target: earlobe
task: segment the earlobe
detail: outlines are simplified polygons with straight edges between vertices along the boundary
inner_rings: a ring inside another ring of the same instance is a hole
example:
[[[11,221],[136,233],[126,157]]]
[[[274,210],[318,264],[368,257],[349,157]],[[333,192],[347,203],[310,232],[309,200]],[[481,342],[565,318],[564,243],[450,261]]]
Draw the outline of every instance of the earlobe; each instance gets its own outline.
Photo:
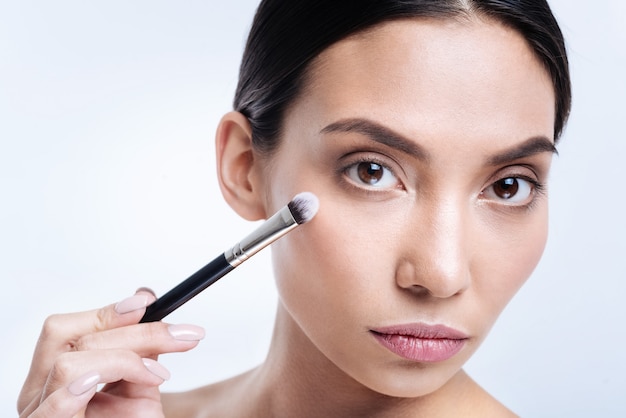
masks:
[[[257,220],[266,218],[261,191],[261,181],[257,159],[252,146],[252,130],[249,122],[245,116],[238,112],[230,112],[222,117],[216,132],[216,146],[217,172],[220,188],[226,201],[239,215],[248,220]]]

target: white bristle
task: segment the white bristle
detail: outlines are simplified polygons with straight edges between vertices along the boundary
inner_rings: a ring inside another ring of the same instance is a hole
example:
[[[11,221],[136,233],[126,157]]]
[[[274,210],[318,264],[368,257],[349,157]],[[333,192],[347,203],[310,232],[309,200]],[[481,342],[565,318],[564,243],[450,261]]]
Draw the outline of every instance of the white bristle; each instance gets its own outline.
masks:
[[[316,214],[319,208],[319,200],[313,193],[307,192],[303,192],[296,195],[289,204],[289,208],[294,218],[298,224],[306,223],[312,219]]]

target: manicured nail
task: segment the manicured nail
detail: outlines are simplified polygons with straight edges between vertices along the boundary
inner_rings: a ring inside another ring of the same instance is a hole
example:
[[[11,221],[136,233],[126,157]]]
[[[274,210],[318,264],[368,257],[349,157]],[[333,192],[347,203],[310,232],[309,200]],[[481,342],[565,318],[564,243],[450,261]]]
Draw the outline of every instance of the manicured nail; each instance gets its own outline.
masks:
[[[76,396],[81,395],[89,391],[95,387],[99,383],[100,379],[100,374],[96,372],[89,372],[72,382],[68,387],[69,392]]]
[[[156,361],[148,358],[143,358],[143,363],[148,370],[152,373],[164,380],[169,380],[171,375],[169,371],[162,365]]]
[[[135,293],[147,293],[151,294],[156,300],[157,296],[156,293],[150,288],[146,287],[141,287],[137,289]]]
[[[204,338],[205,332],[203,328],[198,326],[193,325],[181,324],[176,325],[169,325],[168,330],[172,337],[178,340],[185,341],[198,341]]]
[[[154,298],[148,295],[144,294],[139,294],[125,299],[116,304],[115,311],[119,314],[123,314],[131,312],[145,307],[152,302]]]

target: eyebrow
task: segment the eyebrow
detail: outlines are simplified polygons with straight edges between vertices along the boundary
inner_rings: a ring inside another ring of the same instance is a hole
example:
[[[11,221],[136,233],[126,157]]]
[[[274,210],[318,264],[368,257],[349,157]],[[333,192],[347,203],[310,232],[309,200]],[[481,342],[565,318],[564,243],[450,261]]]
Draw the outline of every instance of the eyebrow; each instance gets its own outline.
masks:
[[[536,136],[528,139],[522,143],[492,156],[487,159],[487,164],[493,166],[500,165],[545,152],[549,152],[558,155],[558,152],[553,142],[544,136]]]
[[[384,126],[370,120],[359,118],[353,118],[349,119],[345,119],[329,124],[319,132],[324,134],[328,133],[341,132],[345,133],[350,132],[355,132],[363,135],[376,142],[398,150],[425,162],[430,159],[429,154],[423,147],[398,133]]]
[[[367,119],[359,118],[348,118],[329,124],[319,132],[324,134],[338,132],[342,133],[355,132],[361,134],[376,142],[398,150],[425,162],[428,162],[431,158],[429,153],[420,145],[398,133],[380,124]],[[493,166],[500,165],[545,152],[549,152],[558,155],[558,152],[553,142],[545,136],[534,136],[521,143],[487,158],[487,164]]]

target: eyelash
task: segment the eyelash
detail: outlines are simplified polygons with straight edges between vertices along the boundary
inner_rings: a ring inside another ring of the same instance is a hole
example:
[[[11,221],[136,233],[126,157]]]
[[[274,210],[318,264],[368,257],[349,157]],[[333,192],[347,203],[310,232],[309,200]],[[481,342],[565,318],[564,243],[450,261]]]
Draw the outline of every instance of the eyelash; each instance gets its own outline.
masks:
[[[395,170],[390,167],[389,163],[378,157],[370,155],[366,155],[362,156],[358,156],[351,159],[339,168],[338,173],[342,181],[342,183],[351,188],[367,194],[378,194],[388,192],[392,190],[404,189],[404,186],[401,181]],[[393,189],[382,187],[378,189],[374,186],[369,187],[364,184],[358,185],[354,180],[350,179],[348,175],[350,170],[363,163],[375,164],[387,171],[397,180],[398,185]]]
[[[494,181],[489,184],[486,188],[481,191],[480,195],[483,196],[486,190],[487,190],[495,185],[500,181],[511,178],[518,180],[522,180],[529,183],[532,189],[530,193],[529,201],[524,204],[507,204],[505,200],[497,202],[493,202],[504,210],[515,211],[531,211],[537,204],[540,197],[544,196],[546,191],[545,184],[535,178],[527,175],[511,173],[506,175],[500,176]]]
[[[378,189],[374,186],[369,187],[364,184],[358,184],[353,180],[349,178],[349,171],[361,164],[366,163],[379,165],[382,169],[386,170],[397,179],[398,184],[394,190],[400,189],[404,189],[404,185],[396,173],[384,159],[373,155],[360,155],[350,159],[349,161],[341,165],[338,171],[339,176],[344,184],[352,189],[368,195],[379,195],[383,193],[392,191],[384,186]],[[484,199],[489,200],[500,207],[504,210],[515,211],[529,211],[533,209],[538,202],[539,198],[545,195],[545,184],[534,177],[525,174],[508,172],[504,175],[500,175],[480,192],[479,196],[484,196],[485,191],[495,186],[499,182],[509,178],[528,182],[531,188],[529,199],[528,203],[520,204],[507,204],[505,199],[497,201],[490,199]],[[348,159],[349,155],[343,157]],[[534,171],[530,166],[529,170]]]

